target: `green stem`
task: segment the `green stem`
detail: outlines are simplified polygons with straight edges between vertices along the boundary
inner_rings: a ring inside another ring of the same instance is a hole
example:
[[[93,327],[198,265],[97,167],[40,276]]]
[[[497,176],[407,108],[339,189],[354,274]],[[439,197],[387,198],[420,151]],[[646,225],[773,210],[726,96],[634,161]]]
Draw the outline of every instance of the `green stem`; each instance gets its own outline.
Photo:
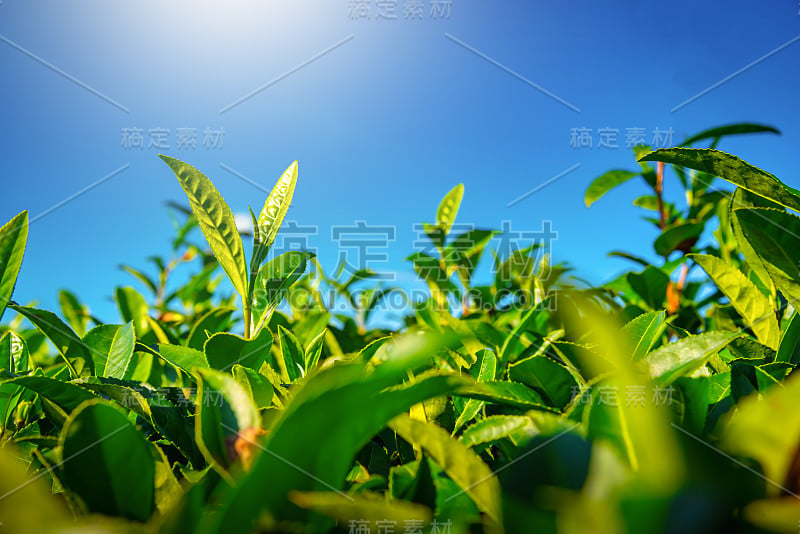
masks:
[[[244,320],[244,339],[250,339],[251,329],[251,304],[248,298],[244,304],[243,308]]]

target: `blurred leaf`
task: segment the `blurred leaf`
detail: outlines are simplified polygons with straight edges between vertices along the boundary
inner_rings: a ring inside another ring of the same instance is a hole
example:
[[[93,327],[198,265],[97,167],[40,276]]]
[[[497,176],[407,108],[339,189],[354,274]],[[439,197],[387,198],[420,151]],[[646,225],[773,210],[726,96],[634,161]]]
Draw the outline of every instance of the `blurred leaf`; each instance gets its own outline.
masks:
[[[648,266],[640,273],[628,273],[625,278],[630,286],[638,295],[648,307],[654,310],[658,310],[664,307],[667,287],[669,283],[669,276],[659,269],[652,266]]]
[[[148,288],[154,295],[158,295],[158,289],[155,282],[146,275],[140,271],[130,266],[124,264],[119,266],[123,270],[127,272],[133,276]]]
[[[150,324],[148,320],[148,305],[143,296],[134,289],[130,287],[118,287],[115,292],[115,296],[120,313],[124,322],[133,322],[136,334],[138,338],[142,339],[150,329]]]
[[[24,454],[11,444],[5,444],[0,450],[0,471],[3,475],[0,479],[0,493],[3,497],[0,501],[0,515],[3,523],[2,528],[10,532],[20,533],[29,532],[40,532],[44,534],[63,532],[74,527],[74,520],[63,500],[53,494],[46,481],[40,473],[33,474],[29,463],[22,460]]]
[[[429,509],[421,505],[402,501],[388,501],[379,497],[372,498],[362,495],[352,496],[341,493],[329,492],[291,492],[288,497],[293,503],[303,508],[312,510],[331,517],[342,523],[358,524],[365,532],[380,531],[398,523],[415,522],[419,524],[425,524],[431,521],[432,515]]]
[[[75,295],[64,289],[59,292],[59,302],[62,313],[67,322],[80,337],[85,334],[88,321],[88,315],[85,307],[81,305]]]
[[[447,235],[454,222],[462,200],[464,188],[463,184],[459,184],[444,196],[437,210],[436,221],[436,225],[442,231],[444,235]]]
[[[797,408],[797,399],[800,394],[800,377],[791,377],[785,383],[783,388],[772,388],[761,395],[752,395],[739,402],[736,411],[730,417],[723,430],[722,443],[723,449],[737,455],[753,458],[761,464],[765,476],[769,482],[768,488],[772,494],[777,494],[786,477],[800,441],[800,412]]]
[[[588,208],[600,198],[612,189],[636,176],[640,174],[635,172],[617,169],[609,171],[598,177],[590,184],[585,194],[585,203]]]

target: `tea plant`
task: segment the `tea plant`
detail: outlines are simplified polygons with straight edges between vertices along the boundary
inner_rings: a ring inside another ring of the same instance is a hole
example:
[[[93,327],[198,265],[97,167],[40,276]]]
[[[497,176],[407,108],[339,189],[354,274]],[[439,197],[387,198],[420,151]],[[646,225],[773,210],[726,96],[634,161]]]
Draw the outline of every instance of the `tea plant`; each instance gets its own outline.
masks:
[[[404,327],[396,332],[369,326],[377,306],[400,288],[370,284],[376,274],[366,269],[344,276],[341,267],[329,276],[311,252],[291,251],[270,257],[270,251],[299,179],[297,161],[282,174],[253,223],[253,244],[248,262],[230,209],[209,179],[188,164],[163,155],[188,197],[190,210],[174,204],[176,234],[168,257],[152,256],[156,277],[130,265],[122,266],[146,291],[121,286],[113,292],[123,324],[105,324],[67,290],[59,295],[60,315],[11,301],[28,237],[27,211],[0,228],[0,343],[0,523],[11,532],[87,530],[125,532],[579,532],[588,528],[604,532],[716,531],[795,532],[800,516],[800,412],[796,407],[800,381],[792,375],[800,360],[800,246],[800,193],[772,175],[714,147],[724,136],[776,131],[759,125],[735,125],[709,130],[672,149],[635,148],[639,171],[613,170],[596,179],[586,191],[587,206],[627,180],[640,176],[654,193],[635,200],[659,232],[653,246],[659,262],[616,251],[640,267],[596,288],[566,278],[569,269],[541,253],[539,242],[502,256],[493,250],[493,280],[484,284],[474,275],[496,232],[487,228],[452,233],[464,192],[461,184],[445,195],[432,224],[422,225],[431,245],[408,259],[431,293],[427,301],[409,302]],[[663,193],[670,167],[686,197],[685,207],[669,203]],[[175,270],[195,269],[183,286],[170,291]],[[220,292],[222,272],[230,280],[235,295]],[[735,188],[731,191],[710,188],[716,177]],[[209,249],[192,241],[199,227]],[[710,139],[712,149],[689,146]]]

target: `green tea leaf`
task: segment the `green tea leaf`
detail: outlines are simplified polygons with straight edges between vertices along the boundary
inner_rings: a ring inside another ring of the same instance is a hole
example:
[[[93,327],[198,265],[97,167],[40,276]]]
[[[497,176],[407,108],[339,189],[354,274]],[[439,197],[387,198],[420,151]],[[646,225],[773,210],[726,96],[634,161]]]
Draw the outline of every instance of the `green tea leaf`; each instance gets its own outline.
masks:
[[[227,371],[234,365],[239,364],[257,371],[269,354],[272,343],[272,336],[268,329],[262,329],[257,337],[247,340],[237,335],[223,332],[212,335],[205,343],[204,352],[211,368]]]
[[[56,315],[49,311],[16,305],[8,306],[26,318],[51,341],[69,368],[73,378],[90,375],[95,371],[90,352],[87,347],[74,331],[65,324]]]
[[[757,339],[763,344],[777,351],[780,338],[780,330],[773,307],[768,298],[734,266],[723,260],[709,255],[693,255],[690,257],[701,266],[722,292],[745,321],[746,325],[752,329]]]
[[[778,362],[790,363],[794,365],[798,364],[797,348],[800,341],[800,314],[796,310],[792,315],[790,320],[784,331],[780,342],[775,361]]]
[[[177,368],[183,371],[188,375],[191,376],[193,369],[197,368],[206,369],[210,368],[208,360],[203,352],[181,346],[166,344],[159,344],[158,347],[159,356]]]
[[[103,376],[109,378],[123,379],[124,378],[134,352],[135,338],[133,323],[130,322],[119,328],[115,334],[109,351]]]
[[[573,387],[577,386],[575,379],[568,369],[548,356],[536,355],[519,361],[509,366],[508,371],[509,380],[522,383],[540,393],[548,405],[561,409],[570,401],[573,393]]]
[[[254,333],[259,329],[279,304],[288,294],[288,290],[302,275],[305,271],[307,262],[314,257],[313,253],[302,251],[288,251],[272,259],[262,266],[258,273],[253,290],[252,310]]]
[[[496,404],[504,405],[531,410],[539,410],[558,413],[560,411],[548,405],[539,393],[521,383],[495,380],[479,383],[464,385],[454,394],[472,399],[477,399]]]
[[[656,253],[662,256],[666,257],[675,250],[680,250],[687,253],[694,245],[704,230],[704,223],[687,222],[689,223],[680,223],[666,227],[654,242],[653,246]]]
[[[391,420],[390,426],[400,436],[411,444],[421,447],[473,500],[479,508],[495,521],[500,521],[500,486],[495,475],[483,461],[469,448],[453,438],[443,429],[437,425],[412,419],[405,414]]]
[[[86,308],[80,304],[75,295],[65,290],[59,291],[59,302],[62,313],[67,322],[80,337],[85,336],[88,320],[88,314]]]
[[[233,215],[228,205],[209,179],[194,167],[171,157],[160,155],[161,159],[167,163],[176,175],[190,202],[191,208],[214,255],[228,276],[237,292],[246,300],[247,290],[248,278],[242,242],[234,221]]]
[[[667,287],[669,283],[669,276],[659,269],[652,266],[648,266],[640,273],[631,272],[625,275],[625,279],[628,283],[631,289],[642,299],[642,303],[653,310],[659,310],[664,307]]]
[[[700,334],[681,339],[674,343],[663,346],[647,355],[641,362],[643,368],[648,372],[651,379],[661,385],[669,384],[681,376],[689,374],[707,363],[710,358],[722,349],[735,338],[742,336],[741,332],[729,332],[720,331]]]
[[[0,369],[16,374],[23,374],[30,370],[30,358],[26,343],[19,335],[9,329],[0,338]]]
[[[0,320],[12,296],[19,271],[21,266],[27,240],[28,230],[28,213],[26,209],[13,218],[0,229]]]
[[[148,310],[148,304],[141,294],[131,287],[118,287],[115,292],[115,298],[123,321],[128,322],[133,322],[135,331],[137,336],[142,339],[150,329]]]
[[[775,296],[775,285],[765,268],[763,262],[744,235],[741,226],[736,210],[740,208],[771,207],[780,210],[780,206],[744,189],[737,187],[730,199],[728,209],[728,216],[735,240],[748,266],[767,289],[769,295],[773,300]]]
[[[197,321],[192,327],[186,342],[186,346],[198,350],[203,350],[204,345],[209,337],[208,332],[212,335],[218,332],[224,331],[230,323],[230,319],[235,309],[231,307],[221,307],[210,310]]]
[[[104,324],[95,327],[90,330],[83,336],[82,341],[91,353],[94,366],[94,376],[103,376],[106,366],[108,355],[114,338],[120,327],[119,325]]]
[[[308,347],[305,352],[304,363],[306,374],[316,367],[321,355],[325,340],[327,329],[325,329],[310,342]]]
[[[291,331],[279,325],[278,328],[278,334],[282,358],[278,363],[281,368],[281,373],[285,374],[284,379],[288,382],[293,382],[301,377],[305,360],[305,352],[302,346]]]
[[[290,205],[298,177],[298,163],[296,159],[284,172],[268,196],[253,229],[259,229],[254,234],[254,249],[250,269],[252,283],[259,267],[265,258],[278,232]]]
[[[773,127],[765,125],[746,123],[738,123],[709,129],[703,131],[688,138],[679,144],[688,145],[707,139],[713,139],[715,145],[724,136],[758,133],[772,133],[780,135],[780,131]]]
[[[436,221],[437,227],[442,231],[444,235],[447,235],[454,222],[462,200],[464,188],[463,184],[459,184],[448,192],[442,200],[437,210]]]
[[[288,501],[288,492],[340,489],[358,451],[395,416],[422,400],[449,393],[462,382],[455,376],[435,376],[417,381],[410,385],[388,390],[384,388],[400,383],[408,371],[429,360],[431,355],[451,341],[446,337],[430,335],[420,336],[411,335],[398,338],[385,354],[386,360],[376,365],[370,374],[365,375],[363,363],[345,363],[324,369],[310,377],[291,398],[263,445],[269,452],[260,454],[249,471],[226,497],[209,530],[216,532],[247,531],[261,510],[267,510],[276,517],[287,519],[300,519],[308,515]],[[347,414],[347,417],[330,417],[330,413]]]
[[[483,348],[482,352],[481,361],[477,381],[482,383],[494,380],[496,376],[497,358],[491,350]],[[454,435],[459,428],[476,416],[484,406],[484,401],[476,399],[469,399],[456,420],[453,431]]]
[[[62,460],[61,467],[64,484],[81,497],[91,512],[117,516],[140,521],[148,520],[154,509],[155,466],[148,443],[141,433],[132,426],[122,411],[100,400],[92,400],[82,404],[70,415],[59,438]]]
[[[760,208],[735,209],[743,234],[762,262],[764,267],[780,292],[796,309],[800,309],[800,245],[800,218],[791,214],[777,210]]]
[[[632,348],[631,359],[632,362],[637,362],[647,355],[666,329],[665,316],[665,311],[658,311],[648,312],[638,316],[624,325],[622,332]]]
[[[465,430],[459,438],[460,443],[468,447],[472,447],[495,442],[507,437],[515,437],[533,427],[529,418],[524,416],[506,415],[494,415],[485,418],[479,422],[472,425]]]
[[[195,416],[196,439],[199,447],[209,463],[219,470],[221,475],[227,475],[226,469],[231,465],[233,459],[229,457],[228,442],[236,438],[239,433],[252,428],[260,428],[260,418],[250,396],[230,374],[210,369],[198,369],[196,371],[198,387],[197,394],[197,412]]]
[[[96,396],[73,384],[66,382],[43,376],[24,376],[5,381],[3,384],[14,384],[31,390],[54,403],[68,412],[75,410],[80,404],[88,400],[96,399]]]
[[[784,184],[776,177],[732,155],[712,149],[680,148],[662,148],[641,157],[639,161],[658,161],[695,169],[724,179],[751,192],[789,208],[800,211],[800,192]]]
[[[595,202],[612,189],[636,176],[640,175],[641,173],[618,169],[609,171],[598,177],[590,184],[585,194],[585,201],[586,207],[590,207]]]
[[[232,372],[235,379],[244,390],[249,393],[255,407],[259,410],[271,406],[274,393],[274,389],[270,382],[262,375],[251,369],[237,364],[232,367]]]

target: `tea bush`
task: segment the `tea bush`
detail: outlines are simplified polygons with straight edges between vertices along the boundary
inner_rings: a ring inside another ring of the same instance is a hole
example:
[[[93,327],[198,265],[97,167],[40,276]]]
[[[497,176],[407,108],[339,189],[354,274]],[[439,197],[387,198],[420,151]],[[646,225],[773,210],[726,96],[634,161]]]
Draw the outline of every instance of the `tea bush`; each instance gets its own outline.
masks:
[[[587,206],[626,181],[640,177],[653,193],[633,200],[659,232],[653,244],[657,264],[627,252],[613,251],[636,267],[602,286],[586,287],[532,245],[501,258],[494,250],[492,283],[479,285],[473,276],[496,231],[480,228],[452,235],[464,188],[459,184],[444,197],[433,222],[423,225],[431,246],[407,258],[430,291],[424,302],[408,302],[405,324],[398,332],[368,326],[375,311],[402,289],[372,283],[373,271],[325,273],[312,252],[292,251],[270,257],[270,250],[293,196],[299,172],[296,161],[283,173],[257,216],[251,209],[253,242],[248,261],[232,212],[210,180],[189,164],[162,155],[188,197],[190,210],[174,203],[176,230],[169,257],[151,257],[158,277],[130,265],[123,266],[148,292],[122,286],[113,293],[123,324],[104,324],[72,293],[61,291],[59,314],[11,301],[29,233],[25,210],[0,229],[0,317],[7,317],[0,340],[0,523],[10,532],[447,532],[796,532],[800,518],[800,380],[792,374],[800,360],[800,218],[800,193],[774,176],[716,148],[724,136],[778,131],[770,127],[743,123],[708,130],[671,149],[634,148],[638,169],[609,171],[593,181],[585,193]],[[670,168],[687,201],[681,207],[665,200],[664,190]],[[168,282],[179,265],[192,266],[195,272],[178,290],[167,292]],[[226,295],[218,286],[224,274],[236,292]],[[209,246],[193,242],[198,227]]]

